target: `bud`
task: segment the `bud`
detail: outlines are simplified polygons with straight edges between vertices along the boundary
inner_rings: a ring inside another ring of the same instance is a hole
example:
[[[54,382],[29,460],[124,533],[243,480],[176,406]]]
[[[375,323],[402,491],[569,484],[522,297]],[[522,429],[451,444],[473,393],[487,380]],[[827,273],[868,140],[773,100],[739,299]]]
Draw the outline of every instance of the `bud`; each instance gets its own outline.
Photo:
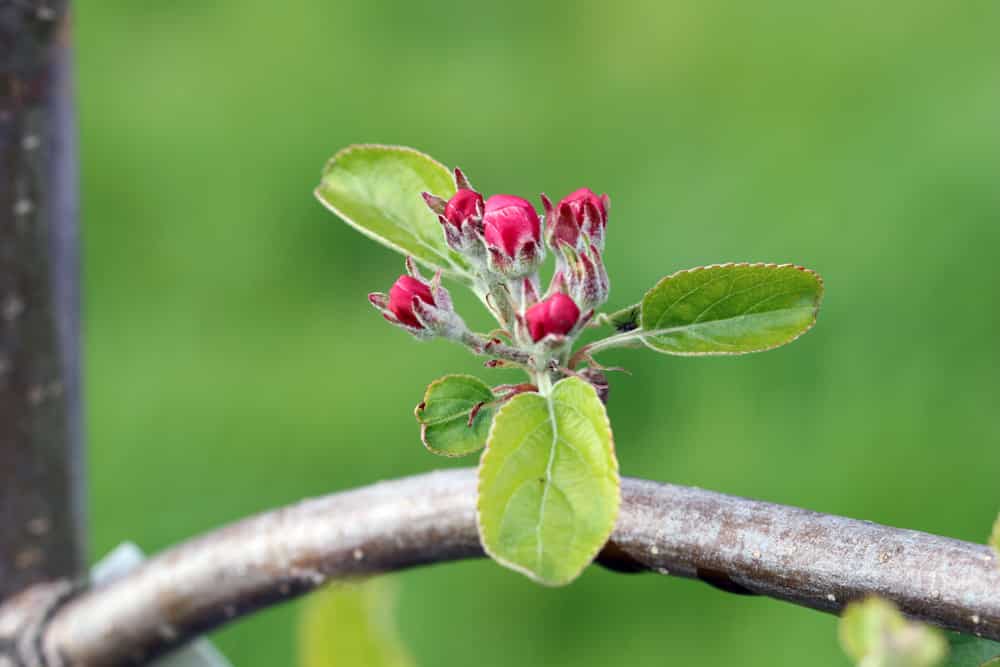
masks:
[[[419,329],[425,328],[414,314],[414,301],[418,299],[427,304],[434,305],[435,303],[429,287],[415,277],[403,275],[394,283],[389,292],[388,310],[392,312],[400,322],[408,326]]]
[[[570,297],[563,293],[557,292],[527,310],[524,317],[532,340],[537,342],[549,335],[565,336],[573,330],[580,318],[580,309]]]
[[[563,243],[576,247],[588,245],[582,241],[584,235],[590,239],[589,244],[603,250],[610,201],[607,195],[598,196],[588,188],[581,188],[561,200],[557,206],[553,206],[548,197],[543,197],[546,215],[547,243],[554,249]]]
[[[429,208],[437,215],[445,234],[446,241],[451,248],[473,259],[482,259],[484,252],[482,241],[484,204],[482,195],[474,190],[460,169],[455,168],[456,193],[447,201],[434,195],[424,192],[422,195]]]
[[[541,231],[539,218],[531,203],[521,198],[509,195],[493,195],[486,201],[483,222],[484,237],[489,256],[491,270],[510,278],[524,277],[534,272],[544,257],[540,241]]]
[[[610,289],[609,279],[599,250],[594,245],[578,250],[564,243],[559,245],[558,266],[549,291],[566,291],[583,309],[594,308],[606,302]]]
[[[459,189],[453,197],[446,204],[443,215],[446,221],[460,230],[465,222],[469,221],[476,225],[481,224],[484,206],[483,198],[479,193],[472,190]]]
[[[369,300],[375,308],[379,310],[387,321],[406,330],[417,337],[424,338],[436,335],[452,339],[460,339],[467,331],[465,324],[454,311],[450,295],[447,290],[440,285],[440,272],[428,283],[420,276],[412,259],[408,258],[406,265],[411,274],[400,276],[391,288],[388,295],[381,293],[369,293]]]

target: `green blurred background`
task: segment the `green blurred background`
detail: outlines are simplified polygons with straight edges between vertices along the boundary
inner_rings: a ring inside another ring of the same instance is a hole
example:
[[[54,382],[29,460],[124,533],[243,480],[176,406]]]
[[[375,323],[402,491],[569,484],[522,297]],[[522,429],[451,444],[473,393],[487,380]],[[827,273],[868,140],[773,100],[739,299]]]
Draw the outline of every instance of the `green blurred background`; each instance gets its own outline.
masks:
[[[613,280],[611,307],[629,304],[665,273],[699,264],[738,260],[795,261],[822,272],[828,292],[817,329],[786,349],[742,358],[684,359],[623,350],[606,356],[634,373],[615,377],[610,407],[623,474],[687,484],[983,542],[1000,504],[1000,421],[997,414],[997,247],[1000,237],[1000,2],[926,1],[803,3],[794,0],[500,3],[222,0],[155,3],[102,0],[76,3],[85,258],[85,325],[93,558],[129,538],[151,552],[246,514],[310,496],[449,465],[423,451],[411,411],[428,382],[450,370],[506,380],[454,346],[417,343],[372,312],[365,293],[386,289],[401,270],[401,259],[340,223],[311,197],[322,163],[338,149],[352,142],[405,143],[463,168],[483,191],[559,197],[584,184],[613,198],[607,261]],[[400,630],[422,665],[842,665],[833,617],[764,599],[735,597],[694,582],[663,577],[615,575],[593,567],[571,587],[550,591],[486,561],[428,567],[400,575]],[[237,667],[293,665],[295,603],[257,615],[215,635]]]

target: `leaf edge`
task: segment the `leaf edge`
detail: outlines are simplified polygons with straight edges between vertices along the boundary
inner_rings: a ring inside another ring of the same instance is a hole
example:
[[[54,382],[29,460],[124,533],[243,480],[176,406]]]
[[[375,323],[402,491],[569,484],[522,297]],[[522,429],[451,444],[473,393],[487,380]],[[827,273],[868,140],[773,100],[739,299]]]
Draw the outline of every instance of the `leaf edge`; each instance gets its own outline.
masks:
[[[794,263],[752,262],[726,262],[715,264],[705,265],[677,271],[662,278],[651,288],[645,292],[639,303],[640,326],[634,330],[639,341],[647,348],[660,354],[679,357],[705,357],[742,356],[770,351],[789,344],[800,338],[815,327],[825,293],[825,282],[820,274],[816,271]],[[673,352],[661,350],[651,345],[641,333],[643,329],[642,318],[642,307],[648,297],[665,282],[685,274],[720,268],[768,268],[775,269],[794,268],[811,276],[817,281],[818,293],[813,304],[811,319],[807,326],[790,338],[769,346],[746,351],[694,352]]]
[[[427,451],[437,456],[454,459],[461,458],[478,452],[486,448],[486,443],[481,447],[461,453],[452,453],[430,447],[426,439],[426,428],[442,423],[438,422],[430,424],[421,421],[418,413],[426,403],[428,395],[432,388],[442,383],[449,378],[455,378],[472,379],[480,383],[492,392],[492,388],[484,381],[474,375],[461,373],[443,375],[427,385],[422,401],[414,409],[414,416],[420,426],[420,436],[421,442]],[[494,422],[499,410],[495,410],[493,417]],[[491,422],[490,433],[493,426]],[[489,434],[487,434],[487,443],[489,438]]]
[[[335,215],[344,223],[371,240],[405,257],[411,257],[411,253],[345,215],[338,207],[323,197],[322,190],[326,176],[330,173],[338,159],[341,159],[350,153],[362,149],[382,149],[388,152],[399,152],[413,154],[440,168],[450,176],[451,172],[447,167],[428,154],[412,147],[389,144],[367,143],[358,143],[349,145],[339,150],[324,163],[319,184],[312,189],[313,196],[323,207]],[[431,270],[441,269],[445,273],[465,282],[473,278],[472,274],[464,267],[454,264],[455,258],[451,256],[450,249],[445,246],[450,264],[446,266],[431,263],[424,259],[414,256],[415,260]]]
[[[484,461],[490,450],[489,444],[493,437],[500,414],[510,405],[519,398],[526,395],[537,395],[546,398],[536,391],[519,395],[510,400],[495,413],[477,471],[476,526],[480,544],[488,557],[508,569],[523,575],[535,583],[551,588],[563,587],[575,581],[590,566],[607,543],[613,533],[621,508],[621,477],[613,431],[607,411],[593,386],[583,380],[570,376],[562,379],[553,385],[552,391],[563,382],[574,380],[586,386],[603,408],[604,422],[608,430],[610,451],[614,465],[615,481],[615,521],[603,543],[593,550],[585,564],[577,571],[563,580],[553,581],[543,579],[529,569],[498,556],[486,545],[483,536],[482,522],[481,491],[482,480],[480,474]]]

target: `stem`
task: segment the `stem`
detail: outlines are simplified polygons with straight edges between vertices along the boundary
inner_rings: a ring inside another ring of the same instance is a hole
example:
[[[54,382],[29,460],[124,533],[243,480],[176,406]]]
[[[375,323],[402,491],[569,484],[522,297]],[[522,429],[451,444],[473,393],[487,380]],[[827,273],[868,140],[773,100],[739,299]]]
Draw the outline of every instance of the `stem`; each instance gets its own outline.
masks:
[[[483,556],[476,527],[476,470],[458,469],[412,477],[318,498],[252,517],[172,548],[121,579],[78,596],[56,612],[39,639],[48,656],[61,655],[67,665],[138,664],[243,615],[302,594],[328,580],[376,574],[424,564]],[[981,545],[687,487],[623,478],[621,508],[615,529],[598,562],[618,571],[648,571],[701,580],[729,592],[760,594],[836,614],[849,602],[874,593],[892,600],[910,616],[962,632],[1000,640],[1000,569],[993,551]],[[0,607],[0,634],[28,611],[29,600]],[[0,635],[0,664],[5,655]]]
[[[494,357],[513,362],[520,365],[529,365],[532,358],[529,353],[520,349],[478,334],[467,332],[462,337],[460,342],[476,355]]]
[[[596,353],[602,350],[620,346],[627,346],[641,340],[642,331],[638,330],[616,334],[585,345],[578,349],[568,362],[568,368],[573,369],[582,362],[587,360]]]
[[[535,376],[535,384],[537,385],[539,394],[543,396],[547,396],[551,394],[553,386],[552,382],[551,373],[547,370],[539,370]]]

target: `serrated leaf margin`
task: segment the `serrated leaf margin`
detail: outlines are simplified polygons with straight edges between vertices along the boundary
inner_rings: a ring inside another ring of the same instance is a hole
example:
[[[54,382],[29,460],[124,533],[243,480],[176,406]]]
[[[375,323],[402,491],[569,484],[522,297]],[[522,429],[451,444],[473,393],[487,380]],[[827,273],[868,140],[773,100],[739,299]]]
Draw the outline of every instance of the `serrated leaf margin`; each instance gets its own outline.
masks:
[[[505,408],[512,403],[513,399],[495,413],[477,472],[476,524],[481,546],[488,557],[505,567],[521,574],[534,582],[550,588],[561,587],[573,582],[594,560],[606,544],[614,529],[614,523],[603,542],[595,548],[589,556],[587,563],[571,576],[561,581],[546,581],[527,568],[507,560],[492,552],[483,539],[481,496],[481,479],[479,471],[490,452],[490,443],[493,438],[498,418]],[[620,471],[613,431],[611,427],[610,418],[605,407],[603,411],[605,425],[607,429],[615,476],[615,524],[620,513],[621,501],[621,482]],[[572,377],[567,377],[554,384],[552,391],[561,383],[575,379],[586,385],[593,394],[595,399],[604,407],[592,385]]]
[[[321,172],[320,182],[313,190],[314,197],[327,209],[348,225],[368,238],[404,256],[411,256],[408,251],[371,230],[357,223],[322,196],[323,181],[338,161],[359,150],[370,149],[377,149],[393,152],[408,153],[416,156],[450,175],[450,170],[428,154],[412,147],[389,144],[367,143],[350,144],[341,149],[326,161]],[[437,265],[418,257],[413,258],[430,269],[440,268],[443,272],[465,280],[472,279],[465,267],[456,266],[450,254],[444,257],[448,263]]]
[[[428,426],[433,426],[440,422],[432,424],[425,423],[420,419],[419,412],[426,404],[429,394],[433,388],[450,378],[456,378],[471,379],[481,383],[489,389],[488,384],[476,376],[469,374],[449,374],[432,381],[426,388],[423,399],[414,409],[414,415],[420,427],[420,438],[423,445],[430,453],[447,458],[461,458],[475,453],[484,448],[479,448],[463,453],[451,453],[433,448],[427,443],[426,436],[426,430]],[[490,431],[487,437],[487,443],[493,427],[491,422]],[[497,410],[493,417],[494,421],[499,410]]]
[[[672,356],[691,357],[714,356],[740,356],[773,350],[793,342],[811,330],[815,326],[825,292],[825,282],[819,273],[811,269],[792,263],[744,262],[727,262],[717,264],[705,265],[677,271],[662,278],[651,288],[645,292],[640,303],[640,327],[635,330],[640,341],[647,347],[657,353]],[[654,292],[667,281],[686,274],[721,268],[767,268],[774,269],[793,268],[808,274],[816,279],[819,290],[813,310],[811,320],[807,327],[788,339],[770,346],[749,351],[689,352],[669,352],[657,349],[650,344],[643,333],[654,335],[646,332],[642,318],[642,306],[645,302],[647,297]]]

